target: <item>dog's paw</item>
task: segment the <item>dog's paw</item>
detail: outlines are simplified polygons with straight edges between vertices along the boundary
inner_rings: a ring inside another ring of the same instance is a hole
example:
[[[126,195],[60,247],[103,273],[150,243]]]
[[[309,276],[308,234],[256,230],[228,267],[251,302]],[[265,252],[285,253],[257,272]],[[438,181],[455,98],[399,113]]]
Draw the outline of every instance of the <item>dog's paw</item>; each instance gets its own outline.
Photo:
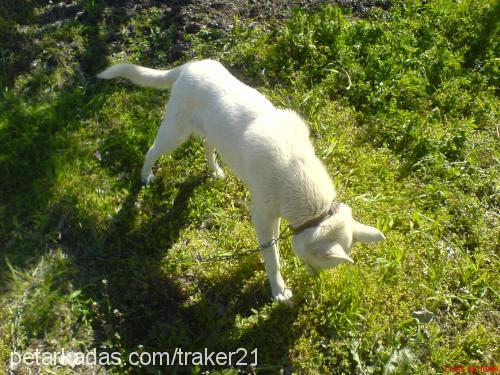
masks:
[[[147,176],[142,176],[141,179],[143,185],[147,185],[153,182],[155,178],[155,177],[153,173],[151,173]]]
[[[276,294],[273,293],[273,299],[276,301],[281,303],[292,304],[292,291],[288,288],[284,288],[282,291]]]
[[[212,176],[215,178],[219,178],[221,179],[225,178],[225,174],[223,170],[221,168],[217,168],[212,172]]]

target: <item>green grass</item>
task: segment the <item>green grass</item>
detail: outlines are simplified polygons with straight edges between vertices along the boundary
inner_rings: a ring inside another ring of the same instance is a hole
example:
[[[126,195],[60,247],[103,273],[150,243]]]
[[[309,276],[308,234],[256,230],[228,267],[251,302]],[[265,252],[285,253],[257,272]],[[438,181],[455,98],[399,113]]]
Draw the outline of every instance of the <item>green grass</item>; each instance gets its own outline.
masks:
[[[499,123],[498,76],[498,1],[406,1],[386,11],[374,9],[362,19],[334,7],[324,7],[312,14],[298,11],[283,24],[249,27],[246,20],[238,20],[232,32],[225,35],[206,29],[191,38],[191,58],[216,57],[238,76],[268,96],[277,106],[293,108],[311,124],[314,146],[332,175],[341,199],[352,206],[355,217],[382,230],[388,239],[378,246],[357,246],[354,251],[355,266],[342,266],[314,278],[306,274],[287,242],[281,245],[283,273],[294,292],[294,307],[272,303],[265,272],[257,254],[238,261],[198,265],[195,256],[228,253],[257,245],[248,212],[249,193],[230,172],[225,180],[208,179],[200,140],[194,140],[157,162],[157,179],[152,186],[140,187],[139,172],[144,154],[154,138],[169,93],[138,88],[123,81],[99,82],[93,76],[108,64],[125,60],[151,66],[168,66],[166,51],[173,39],[174,28],[163,25],[160,10],[154,6],[130,14],[97,1],[84,1],[78,5],[87,10],[83,19],[67,18],[52,28],[43,3],[7,1],[0,9],[2,37],[0,124],[0,366],[6,367],[13,347],[18,351],[38,350],[117,351],[125,358],[132,351],[214,350],[258,349],[259,372],[362,374],[441,374],[446,366],[495,365],[499,357],[498,240]],[[160,368],[124,366],[109,366],[110,373],[156,373]],[[430,323],[422,323],[411,314],[425,308],[435,315]],[[164,372],[201,372],[203,368],[163,368]],[[110,44],[110,34],[119,41]]]

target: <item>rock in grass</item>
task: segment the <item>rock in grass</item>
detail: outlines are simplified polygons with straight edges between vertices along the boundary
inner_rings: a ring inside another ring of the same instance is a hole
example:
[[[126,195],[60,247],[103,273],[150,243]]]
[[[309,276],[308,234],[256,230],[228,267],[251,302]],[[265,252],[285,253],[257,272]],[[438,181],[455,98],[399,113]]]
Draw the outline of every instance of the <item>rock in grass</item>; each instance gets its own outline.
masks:
[[[414,311],[411,313],[412,317],[416,318],[420,323],[424,324],[428,323],[432,321],[434,317],[434,314],[426,309],[427,308],[424,308],[421,310]]]

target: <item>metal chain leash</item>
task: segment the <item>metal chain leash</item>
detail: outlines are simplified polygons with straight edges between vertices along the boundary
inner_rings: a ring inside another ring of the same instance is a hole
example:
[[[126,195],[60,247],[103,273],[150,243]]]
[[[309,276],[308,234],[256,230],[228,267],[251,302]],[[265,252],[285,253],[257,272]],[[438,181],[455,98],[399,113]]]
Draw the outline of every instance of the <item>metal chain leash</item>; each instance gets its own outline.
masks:
[[[214,256],[204,257],[197,253],[195,257],[199,263],[208,263],[218,261],[225,261],[239,259],[246,256],[259,252],[274,245],[283,240],[293,235],[293,232],[289,226],[276,238],[274,238],[270,241],[255,248],[239,251],[233,254],[227,254]]]
[[[270,241],[255,248],[241,251],[231,254],[227,254],[216,256],[202,257],[198,252],[195,257],[199,263],[206,263],[223,260],[232,260],[239,259],[245,256],[256,253],[270,247],[294,234],[297,234],[309,228],[319,226],[322,221],[329,217],[336,214],[339,210],[341,203],[335,199],[333,199],[329,208],[322,214],[300,225],[295,227],[288,225],[284,231],[276,238],[274,238]]]

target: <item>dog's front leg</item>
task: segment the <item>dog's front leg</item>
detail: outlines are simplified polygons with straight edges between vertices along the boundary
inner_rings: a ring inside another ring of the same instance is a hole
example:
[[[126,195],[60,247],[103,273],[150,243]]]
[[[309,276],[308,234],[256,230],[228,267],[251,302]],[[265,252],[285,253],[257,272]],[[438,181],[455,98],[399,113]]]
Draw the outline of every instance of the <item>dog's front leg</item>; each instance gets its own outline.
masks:
[[[274,244],[266,248],[261,251],[265,263],[265,267],[271,287],[272,297],[279,302],[290,302],[292,295],[291,289],[287,288],[280,272],[279,253],[277,244]],[[274,238],[279,237],[279,230],[280,218],[270,219],[254,211],[252,214],[252,218],[255,230],[260,244],[267,244]]]

